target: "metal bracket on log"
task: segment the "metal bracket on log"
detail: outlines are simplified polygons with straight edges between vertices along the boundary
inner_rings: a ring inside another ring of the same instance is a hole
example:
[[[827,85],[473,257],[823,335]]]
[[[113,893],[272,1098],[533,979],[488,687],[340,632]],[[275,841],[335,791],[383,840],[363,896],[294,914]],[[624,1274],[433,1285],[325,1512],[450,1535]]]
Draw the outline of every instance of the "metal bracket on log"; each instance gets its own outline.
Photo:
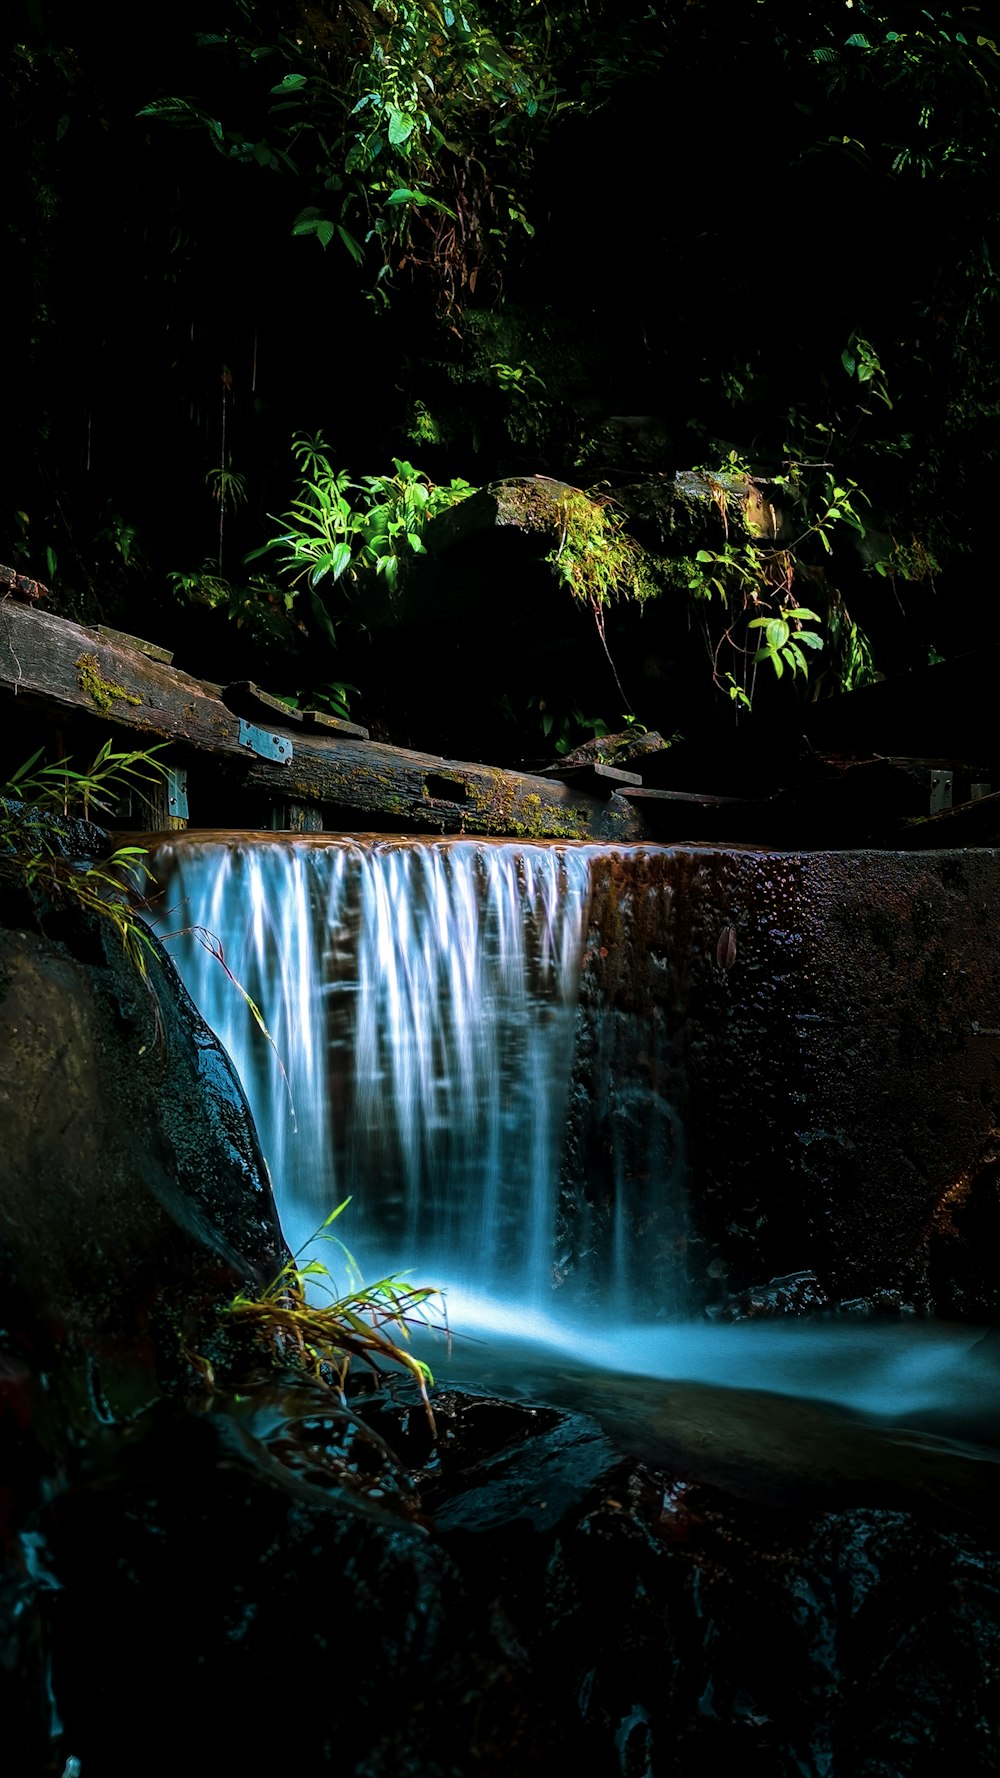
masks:
[[[255,726],[241,717],[239,721],[239,744],[262,759],[278,761],[283,764],[290,763],[293,751],[291,740]]]
[[[185,822],[189,819],[189,807],[187,789],[187,772],[185,768],[170,767],[165,771],[169,818]]]
[[[321,715],[299,721],[292,739],[288,734],[289,706],[273,707],[244,686],[227,688],[196,678],[131,646],[104,641],[95,630],[43,611],[12,594],[0,600],[0,753],[16,765],[20,711],[34,715],[35,700],[53,731],[71,718],[75,730],[99,719],[126,733],[169,743],[178,750],[173,763],[188,770],[190,808],[217,807],[225,788],[212,776],[212,763],[241,761],[240,812],[246,812],[256,791],[266,808],[281,803],[281,819],[296,829],[301,806],[304,830],[319,818],[341,827],[424,832],[430,816],[435,828],[447,832],[545,839],[637,841],[648,835],[642,810],[615,794],[597,796],[563,782],[374,742]],[[79,665],[86,654],[98,661],[98,693],[107,692],[110,708],[103,708]],[[163,827],[186,819],[168,805],[171,793],[163,785],[156,818]],[[37,746],[34,726],[23,739]]]
[[[945,769],[931,770],[930,784],[929,812],[933,815],[953,806],[954,771]]]

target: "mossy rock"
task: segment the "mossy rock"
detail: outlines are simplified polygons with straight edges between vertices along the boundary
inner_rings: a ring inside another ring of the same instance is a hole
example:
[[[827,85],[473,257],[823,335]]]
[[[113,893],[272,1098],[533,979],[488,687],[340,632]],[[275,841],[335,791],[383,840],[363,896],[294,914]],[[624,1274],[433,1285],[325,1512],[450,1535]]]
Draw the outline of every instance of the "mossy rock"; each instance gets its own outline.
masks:
[[[545,556],[558,542],[562,531],[565,502],[576,490],[564,482],[538,475],[510,478],[493,483],[432,520],[423,536],[429,553],[439,558],[474,542],[485,534],[501,531],[524,539],[532,555]]]
[[[727,540],[735,546],[763,540],[784,541],[795,533],[791,512],[779,503],[778,490],[742,475],[686,468],[672,477],[660,476],[636,482],[618,490],[614,498],[628,516],[631,529],[647,548],[667,555],[692,554],[699,548],[720,549]]]

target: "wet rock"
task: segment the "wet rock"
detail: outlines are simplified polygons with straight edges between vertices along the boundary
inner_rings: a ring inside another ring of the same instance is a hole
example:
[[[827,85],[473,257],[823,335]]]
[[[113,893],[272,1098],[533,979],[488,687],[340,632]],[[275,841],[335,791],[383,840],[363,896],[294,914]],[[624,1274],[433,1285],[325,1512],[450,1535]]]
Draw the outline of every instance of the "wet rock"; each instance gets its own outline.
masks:
[[[0,1162],[0,1325],[31,1337],[39,1351],[58,1352],[60,1368],[100,1417],[113,1413],[118,1392],[157,1393],[157,1376],[179,1365],[179,1338],[209,1306],[244,1286],[269,1282],[286,1258],[264,1163],[242,1091],[226,1053],[196,1012],[164,952],[152,941],[145,981],[130,964],[108,921],[71,910],[45,917],[45,930],[0,930],[0,1090],[5,1136]]]
[[[570,1292],[612,1284],[614,1232],[636,1217],[642,1275],[658,1279],[651,1298],[689,1312],[759,1294],[759,1280],[809,1272],[816,1279],[814,1307],[862,1298],[879,1309],[1000,1320],[1000,1273],[991,1261],[1000,1235],[1000,956],[982,937],[1000,908],[1000,855],[992,851],[908,855],[880,852],[794,854],[679,847],[597,858],[581,984],[559,1227],[560,1275]],[[614,1110],[633,1096],[629,1138]],[[662,1107],[669,1107],[675,1140],[661,1140]],[[724,969],[717,966],[722,933],[732,935]]]
[[[651,755],[662,755],[670,745],[658,732],[649,730],[626,730],[619,733],[596,737],[563,755],[560,760],[560,769],[597,763],[609,764],[623,767],[635,765],[641,774],[641,763]]]
[[[252,1739],[254,1763],[279,1769],[291,1746],[302,1761],[349,1771],[407,1718],[440,1660],[443,1626],[457,1588],[447,1564],[418,1529],[362,1517],[347,1496],[292,1489],[259,1460],[251,1443],[237,1444],[230,1418],[161,1411],[114,1451],[93,1452],[82,1483],[56,1501],[45,1524],[60,1587],[52,1612],[53,1684],[64,1726],[62,1746],[88,1769],[110,1775],[134,1773],[137,1763],[158,1771],[183,1770],[195,1760],[206,1772],[229,1761],[234,1736]],[[101,1636],[91,1633],[99,1609]]]
[[[750,1773],[932,1773],[949,1760],[985,1775],[997,1753],[997,1721],[991,1692],[1000,1644],[1000,1596],[989,1546],[889,1509],[844,1509],[813,1520],[740,1508],[697,1486],[637,1465],[611,1498],[598,1499],[564,1536],[550,1563],[548,1605],[556,1645],[562,1649],[595,1760],[612,1769],[695,1774],[720,1759]]]
[[[622,1455],[622,1443],[582,1415],[449,1391],[443,1409],[447,1435],[439,1454],[412,1448],[424,1500],[435,1502],[434,1530],[462,1575],[472,1625],[486,1610],[543,1695],[550,1733],[571,1747],[583,1731],[587,1769],[599,1778],[648,1773],[696,1778],[719,1759],[753,1775],[860,1772],[891,1778],[929,1777],[946,1762],[985,1776],[998,1752],[998,1721],[992,1692],[1000,1649],[1000,1585],[996,1572],[997,1522],[990,1477],[944,1446],[907,1451],[789,1401],[787,1426],[800,1425],[806,1440],[802,1461],[745,1443],[750,1422],[714,1423],[711,1395],[703,1391],[687,1424],[673,1414],[675,1453],[670,1463]],[[491,1450],[493,1419],[506,1430],[507,1448]],[[400,1409],[382,1407],[380,1419],[395,1419],[405,1443]],[[474,1754],[458,1770],[477,1772]],[[706,1438],[718,1448],[706,1462]]]
[[[552,1705],[498,1593],[500,1572],[511,1573],[499,1521],[496,1543],[479,1543],[488,1566],[460,1573],[447,1538],[429,1536],[399,1463],[375,1435],[361,1467],[377,1466],[379,1485],[354,1494],[340,1461],[365,1444],[365,1429],[349,1414],[357,1438],[346,1440],[331,1414],[295,1397],[304,1387],[290,1379],[277,1390],[261,1381],[250,1407],[204,1412],[165,1402],[91,1442],[72,1484],[59,1493],[41,1518],[46,1550],[59,1586],[48,1607],[53,1689],[61,1720],[60,1753],[107,1778],[134,1773],[139,1749],[149,1770],[223,1769],[242,1736],[260,1769],[296,1765],[368,1778],[493,1778],[517,1769],[542,1778],[560,1748],[573,1747],[574,1724]],[[561,1417],[494,1402],[469,1404],[466,1445],[459,1460],[453,1431],[462,1411],[444,1399],[441,1412],[450,1456],[466,1475],[477,1465],[476,1449],[502,1445]],[[438,1464],[422,1411],[415,1404],[394,1415],[401,1442]],[[97,1609],[103,1633],[91,1633]]]
[[[498,531],[519,536],[540,556],[558,545],[563,523],[562,504],[575,491],[571,485],[540,475],[508,478],[491,484],[437,516],[426,528],[425,543],[430,554],[439,557],[467,547],[485,534]]]
[[[749,1289],[730,1298],[711,1313],[713,1318],[731,1322],[813,1313],[830,1308],[830,1301],[814,1272],[804,1271],[773,1279],[767,1285]]]

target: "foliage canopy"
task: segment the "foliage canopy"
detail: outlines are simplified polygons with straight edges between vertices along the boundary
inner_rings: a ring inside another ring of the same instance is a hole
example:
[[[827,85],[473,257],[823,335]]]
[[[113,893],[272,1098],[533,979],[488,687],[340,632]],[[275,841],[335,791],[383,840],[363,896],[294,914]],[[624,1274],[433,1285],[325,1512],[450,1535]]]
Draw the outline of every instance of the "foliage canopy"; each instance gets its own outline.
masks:
[[[387,587],[414,548],[421,494],[542,470],[625,512],[630,478],[740,460],[760,485],[797,478],[802,511],[794,593],[775,602],[777,560],[725,537],[672,551],[628,522],[627,537],[668,557],[699,636],[711,588],[801,685],[795,625],[816,623],[826,688],[959,649],[993,616],[969,569],[992,549],[982,489],[999,469],[1000,342],[994,269],[1000,250],[1000,44],[980,6],[749,0],[720,20],[710,4],[397,0],[332,3],[186,0],[123,59],[112,21],[63,5],[25,15],[7,47],[2,80],[11,155],[2,219],[14,280],[13,371],[0,557],[60,587],[68,613],[150,630],[188,624],[200,669],[304,683],[311,639],[337,624],[327,592],[370,562]],[[301,556],[311,517],[288,470],[289,441],[316,439],[350,509]],[[367,699],[382,676],[340,630],[338,673]],[[678,600],[659,600],[643,619],[643,653],[685,649],[667,629]],[[621,446],[621,425],[647,417],[659,428],[657,452],[633,463]],[[709,624],[715,679],[745,691],[742,667]],[[593,709],[609,692],[582,674],[561,701]],[[167,591],[169,571],[199,599],[183,619]],[[393,475],[344,473],[335,464],[393,465]],[[743,599],[767,569],[766,611]],[[858,521],[827,525],[823,514],[846,501]],[[217,609],[239,616],[238,630],[211,627]],[[531,697],[552,707],[558,688],[537,683]],[[623,610],[613,621],[625,639],[636,619]],[[232,564],[250,554],[252,575],[239,581]]]

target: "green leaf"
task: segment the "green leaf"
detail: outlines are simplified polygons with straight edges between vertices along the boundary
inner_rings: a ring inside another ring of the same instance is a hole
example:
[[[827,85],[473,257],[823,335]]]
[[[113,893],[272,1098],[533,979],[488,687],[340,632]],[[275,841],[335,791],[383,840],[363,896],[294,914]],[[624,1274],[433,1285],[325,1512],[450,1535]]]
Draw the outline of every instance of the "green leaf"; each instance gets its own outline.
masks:
[[[317,592],[313,588],[310,593],[310,601],[313,618],[319,628],[331,645],[336,647],[336,634],[334,624]]]
[[[301,211],[292,226],[292,235],[299,236],[317,232],[319,223],[326,220],[323,212],[315,207],[307,207]]]
[[[415,127],[415,119],[409,114],[394,107],[389,106],[389,122],[388,137],[390,145],[398,146],[405,142],[413,132]]]
[[[317,567],[322,567],[322,573],[313,573],[312,582],[315,586],[318,579],[329,573],[334,580],[339,579],[350,564],[352,554],[350,546],[347,542],[340,542],[331,552],[327,552],[317,559]]]
[[[362,247],[354,237],[343,225],[337,224],[337,231],[343,243],[356,263],[361,264],[363,257]]]

